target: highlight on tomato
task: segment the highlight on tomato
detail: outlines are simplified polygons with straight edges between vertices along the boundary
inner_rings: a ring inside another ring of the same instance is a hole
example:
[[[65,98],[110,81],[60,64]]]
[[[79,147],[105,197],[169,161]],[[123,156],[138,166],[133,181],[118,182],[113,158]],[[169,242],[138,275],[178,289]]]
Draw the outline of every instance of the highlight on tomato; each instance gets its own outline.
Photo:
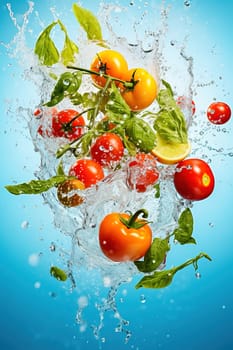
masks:
[[[127,184],[131,190],[135,188],[137,192],[145,192],[149,186],[154,185],[158,181],[159,177],[159,172],[157,168],[157,163],[155,158],[153,155],[144,153],[138,153],[133,159],[129,161],[127,171]]]
[[[120,161],[123,156],[124,152],[124,147],[123,143],[121,139],[117,134],[111,133],[105,133],[97,138],[91,147],[90,152],[91,158],[103,166],[107,166],[109,167],[116,164],[116,162]]]
[[[125,213],[111,213],[105,216],[100,224],[99,231],[99,243],[103,254],[111,260],[116,262],[131,261],[135,261],[143,257],[151,246],[152,238],[152,231],[146,220],[137,218],[141,213],[145,219],[149,215],[145,209],[140,209],[133,215]]]
[[[215,180],[214,175],[211,168],[206,162],[201,159],[195,158],[190,158],[181,161],[177,164],[174,176],[174,184],[177,191],[182,197],[186,199],[195,201],[202,200],[210,196],[214,189],[215,184]]]
[[[128,64],[122,54],[116,51],[112,50],[104,50],[97,53],[94,58],[90,66],[90,70],[101,74],[97,75],[93,74],[91,76],[93,82],[96,86],[101,88],[105,86],[107,79],[103,76],[106,75],[122,80],[125,80],[125,75],[128,70]]]
[[[104,178],[104,172],[100,164],[95,161],[91,159],[78,159],[71,167],[69,171],[69,175],[75,177],[79,180],[84,184],[85,188],[91,187],[91,186],[96,184]]]
[[[231,117],[231,109],[228,104],[227,104],[224,102],[212,102],[214,103],[210,104],[207,110],[207,117],[208,119],[211,123],[219,125],[224,124],[227,122],[228,122]]]
[[[157,84],[153,76],[143,68],[131,68],[127,73],[125,79],[128,82],[133,82],[132,87],[126,87],[123,85],[121,85],[121,92],[124,99],[132,111],[139,111],[144,109],[148,107],[153,103],[157,96],[158,90]]]
[[[84,199],[83,198],[78,192],[80,190],[84,190],[85,188],[84,183],[77,179],[69,179],[58,185],[57,191],[57,195],[58,199],[64,206],[71,207],[77,206],[83,203]]]

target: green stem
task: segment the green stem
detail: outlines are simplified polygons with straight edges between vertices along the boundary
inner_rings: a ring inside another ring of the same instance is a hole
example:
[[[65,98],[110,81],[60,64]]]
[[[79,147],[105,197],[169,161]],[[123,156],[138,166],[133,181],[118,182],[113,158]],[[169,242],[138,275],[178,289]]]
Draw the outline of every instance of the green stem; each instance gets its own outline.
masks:
[[[121,79],[113,77],[109,75],[105,74],[101,72],[98,72],[90,70],[89,69],[72,66],[67,65],[66,68],[71,69],[77,70],[82,72],[86,73],[103,77],[107,79],[110,78],[111,80],[119,82],[123,84],[125,88],[129,89],[133,89],[136,84],[139,81],[134,81],[134,79],[131,79],[131,81],[125,81]]]
[[[124,218],[120,216],[120,220],[126,227],[130,229],[131,228],[139,229],[149,223],[145,220],[137,220],[139,215],[142,214],[143,218],[147,218],[148,216],[148,211],[145,209],[141,209],[135,212],[135,214],[131,215],[130,215],[129,219]]]
[[[212,260],[206,253],[202,253],[202,252],[194,258],[192,258],[188,260],[182,264],[176,267],[174,267],[174,273],[192,264],[193,264],[195,269],[196,271],[198,267],[197,265],[197,261],[202,258],[204,257],[209,260],[211,261]]]

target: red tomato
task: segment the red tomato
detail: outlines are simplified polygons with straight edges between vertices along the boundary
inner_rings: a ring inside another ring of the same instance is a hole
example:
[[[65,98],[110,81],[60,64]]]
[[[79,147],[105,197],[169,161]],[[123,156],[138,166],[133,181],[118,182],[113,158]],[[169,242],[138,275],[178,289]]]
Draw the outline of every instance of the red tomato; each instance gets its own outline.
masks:
[[[124,99],[129,106],[133,111],[138,111],[142,110],[151,105],[157,96],[158,89],[157,84],[153,76],[146,71],[145,69],[141,68],[133,68],[128,71],[125,80],[129,82],[135,82],[135,84],[132,88],[128,88],[121,85],[122,95]]]
[[[145,192],[147,189],[147,187],[156,183],[159,177],[159,173],[157,169],[157,164],[155,158],[155,157],[150,154],[140,153],[138,153],[134,159],[130,161],[128,165],[127,178],[127,182],[128,186],[132,189],[134,188],[139,192]]]
[[[177,99],[177,103],[181,109],[183,111],[188,110],[192,112],[192,117],[195,113],[196,109],[195,103],[194,101],[189,99],[188,97],[184,96],[179,96]]]
[[[122,158],[124,151],[124,146],[122,142],[120,137],[118,135],[111,133],[107,133],[98,137],[95,141],[90,150],[91,157],[97,162],[103,166],[111,166],[114,162],[118,161]]]
[[[223,102],[214,102],[208,107],[207,112],[207,116],[210,122],[214,124],[223,124],[227,122],[230,119],[231,115],[231,111],[230,106]]]
[[[137,217],[139,210],[136,214],[135,212],[136,218],[132,220],[132,216],[128,214],[112,213],[107,215],[102,221],[99,228],[99,242],[102,252],[110,259],[117,262],[128,261],[134,261],[139,259],[144,256],[147,251],[150,247],[152,239],[152,231],[147,222],[139,219]],[[137,225],[141,221],[142,225],[141,227],[137,227]]]
[[[101,165],[93,160],[89,159],[78,159],[72,166],[69,171],[69,175],[77,177],[80,181],[84,183],[85,188],[89,187],[96,184],[96,183],[104,178],[104,173],[102,168]]]
[[[125,74],[128,70],[128,65],[125,59],[119,52],[112,50],[106,50],[99,52],[94,58],[91,64],[90,69],[91,70],[101,74],[99,75],[91,75],[92,81],[93,79],[94,84],[101,88],[105,86],[107,79],[102,75],[104,74],[108,75],[114,78],[119,78],[117,79],[125,80]]]
[[[186,159],[179,162],[176,168],[176,171],[174,175],[174,184],[177,191],[183,198],[190,200],[201,200],[206,198],[212,193],[214,189],[215,181],[213,173],[209,165],[203,160],[194,158],[189,158],[191,159]]]
[[[66,109],[61,111],[54,116],[53,115],[52,122],[52,135],[56,137],[63,137],[67,138],[71,141],[72,141],[79,138],[83,133],[83,129],[85,125],[85,121],[82,115],[78,115],[80,114],[76,110],[70,109]]]

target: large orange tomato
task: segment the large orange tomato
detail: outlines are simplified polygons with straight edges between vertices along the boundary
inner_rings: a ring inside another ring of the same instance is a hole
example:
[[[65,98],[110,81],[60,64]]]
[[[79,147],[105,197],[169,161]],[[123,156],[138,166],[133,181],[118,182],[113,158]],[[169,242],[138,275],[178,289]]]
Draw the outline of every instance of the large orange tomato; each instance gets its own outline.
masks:
[[[98,53],[97,53],[92,62],[90,68],[90,70],[101,74],[98,75],[92,74],[91,77],[95,85],[101,88],[105,86],[107,80],[105,76],[103,75],[107,75],[118,79],[125,80],[125,76],[128,70],[128,66],[127,62],[123,56],[118,52],[113,50],[105,50]]]
[[[144,109],[151,105],[157,96],[158,90],[157,84],[153,76],[144,69],[142,68],[133,68],[127,72],[125,80],[133,83],[131,88],[122,85],[122,95],[124,99],[129,106],[133,111],[139,111]]]
[[[147,211],[142,209],[131,215],[124,213],[111,213],[105,216],[100,225],[99,230],[99,242],[102,252],[110,259],[117,262],[128,261],[135,261],[143,257],[151,245],[152,239],[152,232],[146,220],[137,218],[139,214],[143,213],[143,217],[147,217]]]

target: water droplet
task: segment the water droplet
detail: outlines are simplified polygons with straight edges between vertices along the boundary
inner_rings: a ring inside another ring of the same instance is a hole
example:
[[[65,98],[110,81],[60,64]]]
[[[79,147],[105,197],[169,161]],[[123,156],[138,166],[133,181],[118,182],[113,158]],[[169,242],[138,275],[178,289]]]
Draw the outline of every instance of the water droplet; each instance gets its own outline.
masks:
[[[142,304],[146,303],[146,299],[144,294],[143,293],[140,297],[140,301]]]
[[[189,0],[185,0],[184,3],[185,6],[188,7],[191,5],[191,1]]]
[[[134,5],[134,1],[130,1],[130,5],[133,6]]]
[[[198,271],[195,273],[195,277],[198,279],[202,278],[201,277],[201,275]]]
[[[78,299],[78,305],[80,308],[84,308],[84,307],[88,306],[88,297],[86,296],[80,296]]]
[[[27,229],[29,225],[29,222],[25,220],[25,222],[24,220],[21,224],[21,228],[23,229]]]
[[[175,45],[175,41],[173,40],[171,40],[170,43],[171,46],[174,46]]]
[[[56,246],[54,242],[51,242],[50,249],[51,253],[52,252],[56,251]]]
[[[102,343],[105,343],[106,340],[105,337],[102,337],[101,340]]]
[[[222,305],[222,309],[226,309],[226,305]]]
[[[28,263],[32,266],[34,267],[38,265],[39,263],[39,254],[35,253],[31,254],[28,258]]]
[[[56,293],[54,292],[49,292],[49,296],[53,298],[55,298],[56,297]]]
[[[42,284],[38,281],[34,283],[34,288],[39,289],[41,285]]]

